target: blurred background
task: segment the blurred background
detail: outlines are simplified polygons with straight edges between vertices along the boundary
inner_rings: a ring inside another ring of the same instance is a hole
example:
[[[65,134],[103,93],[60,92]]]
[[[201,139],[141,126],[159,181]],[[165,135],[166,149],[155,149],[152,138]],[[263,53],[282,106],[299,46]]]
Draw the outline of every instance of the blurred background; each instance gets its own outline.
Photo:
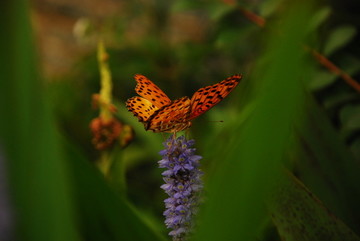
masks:
[[[125,100],[136,95],[134,74],[143,74],[155,83],[172,99],[191,95],[199,88],[217,83],[233,74],[243,74],[243,81],[226,99],[208,112],[194,120],[192,128],[184,133],[190,139],[195,139],[197,152],[203,157],[204,180],[210,203],[203,215],[204,224],[193,240],[216,240],[231,234],[227,240],[359,240],[360,230],[360,191],[358,187],[360,152],[360,50],[359,45],[360,3],[348,0],[338,1],[227,0],[189,1],[142,0],[132,1],[108,0],[99,1],[33,0],[16,5],[8,3],[3,25],[6,34],[2,37],[1,123],[0,156],[1,195],[0,238],[5,240],[169,240],[162,216],[166,196],[159,187],[163,183],[157,161],[161,158],[158,152],[163,149],[162,143],[169,136],[145,131],[143,125],[125,108]],[[108,66],[112,76],[112,103],[118,110],[113,114],[116,121],[131,128],[126,145],[117,140],[104,150],[94,148],[90,122],[99,116],[99,110],[92,108],[93,96],[101,91],[101,80],[97,52],[100,39],[106,48]],[[284,167],[291,173],[290,184],[279,191],[273,191],[271,183],[276,183],[278,171]],[[233,194],[234,203],[227,205],[213,195],[220,195],[219,183],[230,187],[223,192],[232,193],[237,187],[239,195]],[[251,227],[235,231],[237,218]],[[246,210],[235,215],[232,208],[238,205]],[[270,199],[266,206],[267,193],[271,193],[282,201]],[[219,236],[212,236],[212,227],[218,227]],[[101,167],[105,161],[110,168],[106,174]],[[233,166],[235,179],[226,170]],[[306,202],[308,195],[317,197]]]

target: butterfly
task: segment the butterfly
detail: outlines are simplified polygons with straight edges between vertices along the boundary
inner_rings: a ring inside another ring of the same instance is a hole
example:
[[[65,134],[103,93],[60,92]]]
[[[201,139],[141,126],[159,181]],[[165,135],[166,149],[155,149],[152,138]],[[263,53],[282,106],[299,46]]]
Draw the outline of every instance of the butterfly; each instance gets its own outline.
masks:
[[[192,125],[191,120],[206,112],[222,100],[235,88],[242,78],[242,75],[234,75],[216,84],[201,88],[193,94],[192,98],[184,97],[171,101],[167,95],[157,86],[145,76],[138,74],[134,76],[137,83],[134,91],[141,96],[134,96],[126,101],[126,107],[131,112],[144,124],[145,130],[151,130],[154,132],[164,132],[175,133],[187,129]]]

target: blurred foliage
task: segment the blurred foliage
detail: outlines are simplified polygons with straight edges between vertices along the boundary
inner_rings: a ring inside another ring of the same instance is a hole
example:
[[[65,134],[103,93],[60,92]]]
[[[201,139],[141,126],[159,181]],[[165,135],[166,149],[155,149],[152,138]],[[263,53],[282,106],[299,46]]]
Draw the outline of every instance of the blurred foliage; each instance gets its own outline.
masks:
[[[0,81],[0,160],[6,160],[0,167],[7,170],[8,190],[1,190],[0,196],[11,200],[12,207],[0,207],[10,209],[14,220],[0,220],[0,227],[10,227],[17,240],[168,240],[162,215],[165,195],[159,187],[162,183],[161,172],[157,165],[165,136],[145,131],[142,124],[127,111],[124,104],[126,99],[135,95],[133,74],[140,73],[154,81],[172,99],[193,94],[198,88],[216,83],[233,74],[240,73],[245,77],[239,87],[221,103],[202,116],[194,120],[193,127],[184,134],[196,140],[198,154],[203,156],[202,165],[205,175],[206,196],[193,240],[360,240],[360,191],[359,187],[360,135],[360,109],[359,82],[347,81],[360,79],[359,16],[354,10],[357,3],[333,0],[328,2],[265,0],[235,2],[231,0],[129,1],[123,4],[123,14],[99,24],[81,19],[82,23],[89,25],[86,33],[77,35],[85,43],[94,42],[94,52],[80,61],[67,76],[54,80],[40,80],[34,55],[27,1],[23,1],[6,2],[1,24],[4,32],[1,42],[0,66],[3,77]],[[125,148],[120,150],[120,144],[106,151],[95,150],[88,124],[100,114],[91,108],[91,95],[100,92],[100,77],[95,46],[101,37],[109,54],[108,65],[112,78],[113,102],[119,122],[130,125],[135,131],[135,139]],[[95,166],[104,158],[110,160],[109,175],[103,175]],[[2,240],[15,240],[0,234]]]

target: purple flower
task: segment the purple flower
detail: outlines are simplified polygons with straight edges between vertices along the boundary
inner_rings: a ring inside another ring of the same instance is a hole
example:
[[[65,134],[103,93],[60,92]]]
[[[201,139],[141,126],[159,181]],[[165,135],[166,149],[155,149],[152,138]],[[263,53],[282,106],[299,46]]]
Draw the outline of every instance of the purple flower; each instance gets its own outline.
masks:
[[[199,168],[199,161],[202,157],[195,154],[195,148],[191,148],[195,143],[194,139],[187,141],[185,137],[181,136],[177,138],[170,136],[168,140],[163,143],[166,149],[159,152],[164,158],[158,162],[160,168],[167,168],[163,173],[165,184],[160,187],[170,196],[164,201],[166,209],[164,213],[163,213],[166,218],[165,223],[168,229],[169,228],[173,230],[168,234],[172,236],[174,241],[185,241],[193,226],[192,218],[197,211],[197,209],[199,202],[199,198],[203,185],[201,179],[202,173]]]

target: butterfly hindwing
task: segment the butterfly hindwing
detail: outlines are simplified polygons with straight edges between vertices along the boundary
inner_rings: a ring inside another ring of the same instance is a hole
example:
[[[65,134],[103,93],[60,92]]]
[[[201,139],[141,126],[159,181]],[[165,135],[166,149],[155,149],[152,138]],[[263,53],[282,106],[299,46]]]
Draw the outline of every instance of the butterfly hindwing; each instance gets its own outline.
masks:
[[[134,76],[134,77],[137,82],[137,84],[135,90],[139,95],[143,97],[149,101],[154,105],[159,108],[163,106],[168,105],[172,102],[171,101],[168,97],[162,90],[146,77],[142,75],[138,74]]]
[[[209,110],[227,96],[238,84],[242,77],[241,75],[234,75],[216,84],[210,86],[204,87],[195,92],[191,99],[191,112],[189,120],[193,119]]]
[[[146,122],[149,118],[158,108],[148,100],[138,96],[136,96],[127,100],[126,105],[127,109],[130,111],[138,118],[140,122]]]
[[[152,130],[155,132],[170,132],[179,131],[185,129],[191,125],[188,121],[189,116],[191,108],[190,103],[190,99],[187,97],[183,97],[176,100],[169,105],[161,108],[154,112],[154,114],[150,117],[145,125],[145,130]]]

